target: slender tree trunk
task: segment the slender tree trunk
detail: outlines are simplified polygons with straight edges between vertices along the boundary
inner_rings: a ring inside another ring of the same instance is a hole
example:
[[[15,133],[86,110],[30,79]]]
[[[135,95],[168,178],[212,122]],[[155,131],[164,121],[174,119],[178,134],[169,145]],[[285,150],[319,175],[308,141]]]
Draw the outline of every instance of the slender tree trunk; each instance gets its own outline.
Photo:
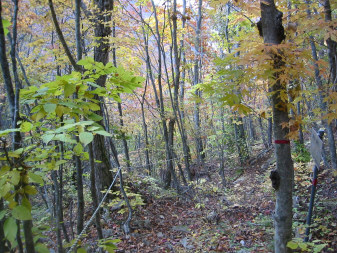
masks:
[[[259,124],[261,135],[262,140],[265,147],[267,150],[269,147],[269,146],[265,137],[265,133],[262,122],[262,118],[260,117],[258,118]]]
[[[93,147],[92,143],[89,143],[88,147],[89,151],[90,175],[90,184],[91,182],[90,188],[92,199],[93,206],[93,210],[96,210],[98,207],[99,200],[98,199],[97,193],[96,180],[95,175],[96,177],[96,172],[94,158],[94,154]],[[103,239],[103,235],[100,220],[100,212],[96,212],[95,219],[96,228],[98,236],[99,239]]]
[[[60,212],[59,209],[59,198],[60,200],[59,191],[60,193],[59,188],[57,177],[57,172],[53,170],[51,174],[54,185],[55,192],[54,190],[54,192],[55,196],[54,201],[53,205],[54,204],[56,223],[56,233],[57,237],[58,253],[63,253],[63,246],[61,234]]]
[[[195,48],[196,54],[194,62],[194,77],[193,84],[196,85],[200,82],[200,65],[199,67],[201,55],[201,44],[200,40],[201,32],[202,10],[202,0],[198,0],[198,17],[197,21],[196,38]],[[203,164],[205,155],[203,151],[203,145],[201,137],[200,120],[200,102],[196,102],[195,105],[194,110],[194,114],[195,134],[196,134],[195,138],[196,150],[198,159],[198,163]],[[195,92],[196,96],[200,97],[201,93],[198,89]]]
[[[299,128],[298,132],[299,130],[299,143],[304,144],[304,141],[303,128],[302,124],[300,124]],[[296,106],[297,106],[297,115],[301,115],[299,116],[303,117],[303,115],[301,111],[301,105],[299,101]]]
[[[130,167],[131,163],[129,154],[129,150],[125,133],[122,130],[122,139],[124,150],[125,158],[127,165],[127,169],[130,173]],[[118,108],[120,120],[120,125],[123,129],[124,126],[123,115],[122,107],[121,103],[118,103]]]
[[[273,120],[272,117],[269,117],[268,120],[268,129],[267,133],[268,139],[268,145],[270,146],[272,145],[272,141],[273,127],[272,128],[273,124]]]
[[[282,128],[282,124],[289,123],[289,117],[287,109],[286,111],[288,101],[283,101],[280,97],[280,92],[287,92],[286,83],[282,83],[279,78],[280,74],[280,69],[285,66],[280,51],[276,53],[268,48],[281,43],[284,38],[284,29],[282,23],[283,12],[278,11],[273,0],[265,0],[260,2],[261,10],[261,18],[260,23],[266,49],[273,62],[273,66],[274,70],[278,70],[274,75],[275,83],[271,88],[273,94],[271,98],[273,111],[275,147],[276,163],[276,170],[272,172],[271,177],[276,194],[276,203],[274,219],[275,225],[275,239],[274,244],[276,253],[292,252],[286,245],[292,239],[292,196],[294,177],[293,163],[291,157],[290,141],[286,139],[290,129],[286,127]]]
[[[177,5],[176,0],[174,0],[173,4],[172,25],[172,39],[174,58],[175,61],[174,64],[173,78],[174,82],[174,102],[173,107],[178,126],[182,141],[184,158],[185,165],[185,169],[188,179],[191,180],[190,164],[189,147],[188,147],[184,124],[182,115],[180,111],[179,101],[179,89],[181,84],[180,81],[180,74],[181,54],[181,50],[183,50],[183,41],[181,41],[181,47],[179,53],[177,38]],[[184,1],[183,14],[183,28],[185,25],[186,20],[185,15],[186,10],[186,1]]]
[[[328,49],[329,64],[330,68],[331,83],[335,85],[337,82],[337,42],[333,40],[332,40],[330,36],[326,41],[326,42]],[[332,13],[331,9],[330,0],[325,0],[323,5],[324,7],[325,17],[325,21],[330,22],[332,21]],[[329,27],[331,30],[335,30],[333,26]]]
[[[146,121],[144,108],[145,96],[148,82],[148,78],[146,81],[146,83],[144,88],[144,92],[140,101],[141,106],[142,118],[142,123],[144,135],[145,147],[145,154],[146,166],[149,175],[152,175],[152,167],[150,164],[149,152],[149,148],[148,131]]]
[[[62,163],[59,167],[59,204],[58,202],[59,216],[60,222],[64,236],[66,242],[69,242],[69,238],[65,225],[64,221],[63,208],[63,165]],[[61,160],[65,159],[64,158],[64,146],[63,142],[60,142],[59,144],[61,156]]]
[[[319,68],[317,63],[318,59],[316,47],[313,36],[309,36],[309,40],[313,58],[314,62],[313,62],[315,74],[315,78],[316,84],[319,90],[319,98],[320,106],[322,111],[322,115],[328,112],[328,108],[327,104],[324,100],[325,96],[323,92],[324,88],[322,80],[320,74]],[[326,119],[322,119],[322,123],[325,127],[327,132],[329,149],[330,153],[331,161],[333,169],[337,169],[337,162],[336,149],[334,136],[331,122],[330,125]],[[311,17],[311,11],[310,13],[309,5],[310,1],[306,1],[306,2],[308,6],[307,11],[307,15],[310,20]]]
[[[237,118],[237,122],[239,123],[234,123],[235,137],[236,144],[239,156],[240,163],[242,166],[249,157],[249,153],[248,148],[246,141],[246,139],[244,127],[243,120],[241,116],[238,116]]]
[[[160,108],[161,123],[162,123],[164,139],[165,143],[167,169],[164,176],[164,185],[167,189],[171,184],[171,180],[173,177],[173,182],[179,191],[179,185],[173,165],[173,153],[169,145],[168,131],[166,123],[164,103],[163,93],[162,86],[162,61],[161,52],[162,54],[161,45],[161,37],[159,29],[159,23],[156,8],[153,0],[151,0],[152,5],[154,12],[155,21],[156,29],[156,36],[158,52],[158,85],[159,95],[156,95],[156,99],[157,107]],[[150,60],[148,52],[148,48],[146,46],[147,55],[148,69],[151,68],[150,64]],[[155,92],[157,94],[155,84],[153,78],[151,80]],[[150,78],[153,72],[150,71]]]
[[[79,156],[75,156],[76,175],[77,199],[77,235],[79,235],[82,231],[84,227],[84,208],[85,204],[83,190],[83,173],[82,164]]]
[[[127,165],[127,170],[130,171],[131,169],[130,167],[131,163],[129,154],[129,150],[127,140],[124,131],[122,131],[122,139],[124,150],[125,158]],[[120,119],[120,125],[122,129],[124,126],[123,115],[122,104],[120,103],[118,103],[118,110]],[[115,67],[117,67],[117,61],[116,48],[114,45],[112,49],[113,58],[113,62]],[[116,32],[115,21],[113,21],[112,34],[114,39],[115,37],[116,39]],[[114,5],[113,5],[112,10],[114,7]],[[114,1],[113,3],[114,4]]]

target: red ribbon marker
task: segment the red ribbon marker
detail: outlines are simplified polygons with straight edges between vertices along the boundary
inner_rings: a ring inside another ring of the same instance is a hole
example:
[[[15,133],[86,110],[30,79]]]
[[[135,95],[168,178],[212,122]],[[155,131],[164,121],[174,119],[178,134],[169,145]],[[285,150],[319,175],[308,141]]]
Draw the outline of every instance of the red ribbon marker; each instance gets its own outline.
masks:
[[[290,144],[290,140],[275,140],[274,143],[277,144]]]
[[[315,186],[317,185],[318,181],[319,180],[315,179],[312,181],[312,185]]]

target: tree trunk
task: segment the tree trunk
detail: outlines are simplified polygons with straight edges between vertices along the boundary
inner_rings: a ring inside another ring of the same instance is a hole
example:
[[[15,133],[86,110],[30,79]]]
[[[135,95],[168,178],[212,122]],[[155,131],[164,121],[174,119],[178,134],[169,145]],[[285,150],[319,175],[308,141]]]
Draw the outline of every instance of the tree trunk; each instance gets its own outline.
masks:
[[[54,194],[55,198],[54,199],[54,206],[56,222],[56,233],[57,239],[58,253],[63,253],[63,246],[61,234],[60,212],[59,209],[59,198],[60,200],[59,191],[60,193],[59,188],[57,177],[57,172],[53,170],[51,174],[54,185],[54,190],[55,188]]]
[[[97,7],[98,11],[96,17],[95,36],[97,39],[98,46],[95,47],[94,58],[95,61],[103,63],[104,65],[108,63],[109,59],[109,53],[110,47],[108,41],[108,39],[111,33],[111,27],[104,24],[111,21],[111,14],[108,13],[112,10],[113,5],[111,0],[95,0],[94,2]],[[97,194],[98,199],[101,199],[102,195],[101,191],[107,190],[113,179],[111,171],[111,166],[110,161],[105,144],[104,136],[100,135],[95,135],[93,142],[93,152],[94,160],[102,161],[99,163],[95,163],[95,174]],[[106,76],[104,75],[99,78],[96,82],[99,86],[104,87],[106,82]],[[96,113],[103,118],[103,107],[101,103],[101,110]],[[103,127],[103,121],[99,122]]]
[[[196,85],[200,82],[200,65],[199,67],[201,55],[201,45],[200,38],[201,32],[202,10],[202,0],[198,0],[198,17],[197,21],[196,38],[195,49],[196,53],[194,63],[194,77],[193,84]],[[200,102],[196,101],[194,109],[195,139],[196,151],[198,159],[198,163],[201,164],[205,161],[204,160],[205,155],[203,151],[203,145],[201,137],[200,120]],[[195,90],[195,95],[199,98],[201,94],[199,90]]]
[[[166,157],[167,169],[165,172],[163,181],[164,183],[164,187],[167,188],[171,185],[171,180],[173,177],[173,182],[179,191],[179,185],[173,166],[173,153],[170,147],[169,142],[168,131],[166,123],[164,103],[163,93],[162,86],[162,61],[161,52],[162,54],[161,45],[161,37],[159,29],[159,23],[156,9],[155,4],[153,0],[151,0],[152,5],[154,12],[155,23],[156,29],[156,35],[158,54],[158,84],[159,96],[157,93],[154,80],[152,74],[149,55],[147,46],[145,46],[146,50],[147,58],[147,64],[152,85],[155,92],[157,106],[160,110],[160,114],[165,144]]]
[[[265,137],[265,133],[262,122],[262,118],[260,117],[258,118],[259,124],[261,135],[262,140],[265,147],[267,150],[269,147],[269,146]]]
[[[326,41],[326,42],[328,49],[328,55],[329,59],[330,71],[331,83],[335,85],[337,82],[337,42],[333,40],[332,40],[330,36]],[[332,13],[331,9],[330,0],[325,0],[324,3],[325,21],[330,22],[332,21]],[[335,27],[331,26],[329,27],[333,32],[334,28]]]
[[[314,40],[314,37],[311,35],[309,38],[310,45],[314,62],[313,62],[315,74],[315,78],[316,84],[319,90],[319,101],[320,107],[322,111],[322,117],[323,118],[324,114],[328,112],[328,108],[327,104],[324,100],[325,97],[323,93],[324,89],[323,83],[320,74],[319,68],[317,63],[318,59],[316,47]],[[330,125],[326,119],[323,119],[322,120],[322,123],[325,127],[327,132],[328,142],[331,160],[332,166],[335,169],[337,169],[337,161],[336,150],[335,141],[332,128],[332,124],[330,122]],[[311,17],[311,13],[309,7],[309,1],[306,1],[306,2],[308,6],[307,11],[307,15],[310,20]],[[324,2],[327,3],[328,1]]]
[[[286,83],[282,83],[279,78],[282,73],[280,69],[284,68],[285,64],[282,60],[281,50],[276,53],[268,48],[280,44],[285,37],[282,22],[283,13],[278,11],[273,0],[265,0],[260,2],[261,10],[260,31],[263,36],[267,52],[272,60],[274,70],[279,70],[274,73],[275,82],[271,88],[273,94],[271,97],[273,110],[275,150],[276,162],[276,170],[271,173],[271,177],[274,189],[276,190],[276,203],[274,219],[275,231],[274,244],[276,253],[292,252],[287,246],[292,237],[292,196],[294,177],[293,163],[291,157],[290,141],[286,139],[289,132],[289,127],[282,128],[282,124],[289,123],[289,117],[287,109],[286,110],[288,101],[283,101],[280,97],[280,92],[287,92]]]
[[[175,59],[174,66],[173,76],[174,84],[174,102],[173,107],[176,119],[182,142],[185,165],[185,169],[188,179],[191,180],[190,162],[189,149],[187,142],[186,134],[185,129],[183,118],[179,104],[179,89],[181,84],[180,81],[180,74],[181,56],[181,52],[184,44],[182,39],[180,43],[181,47],[179,52],[178,48],[177,37],[177,4],[176,0],[174,0],[173,4],[172,33],[172,39],[174,58]],[[186,20],[184,15],[186,11],[186,1],[184,1],[183,5],[183,21],[182,25],[184,29]],[[184,101],[181,98],[180,102]]]
[[[95,167],[94,154],[93,147],[92,143],[89,143],[88,147],[89,151],[90,175],[90,188],[92,200],[93,210],[95,211],[98,207],[99,199],[98,199],[96,183],[96,177],[95,179],[96,173]],[[100,212],[96,212],[95,219],[96,228],[98,236],[99,239],[103,239],[103,235],[100,220]]]
[[[69,243],[69,238],[65,225],[64,221],[63,208],[63,182],[63,165],[62,163],[59,167],[59,198],[58,207],[60,220],[59,221],[61,225],[64,237],[67,243],[68,241]],[[59,144],[61,156],[61,160],[65,159],[64,158],[64,146],[63,142],[60,142]]]
[[[239,123],[234,123],[235,137],[236,144],[239,156],[240,164],[243,165],[248,158],[249,160],[249,154],[248,147],[246,141],[245,131],[244,129],[243,120],[241,116],[238,116],[237,118],[237,122]]]
[[[14,7],[13,30],[13,34],[11,46],[11,55],[13,60],[12,64],[15,81],[16,94],[14,90],[10,73],[9,66],[6,55],[6,51],[4,30],[2,25],[0,25],[0,62],[9,104],[11,114],[12,128],[18,128],[17,124],[19,120],[19,96],[21,84],[18,78],[16,66],[16,51],[17,25],[18,4],[18,0],[14,0]],[[32,231],[32,220],[24,220],[23,223],[23,227],[25,238],[25,243],[27,252],[31,253],[35,253],[35,249],[33,236]],[[21,135],[19,131],[13,133],[13,150],[20,148],[22,144],[21,141]],[[2,19],[2,5],[0,0],[0,22]],[[28,196],[25,197],[29,200]],[[2,226],[0,229],[2,230]],[[24,173],[21,174],[24,175]]]
[[[129,150],[127,141],[126,136],[123,130],[122,131],[122,139],[124,150],[125,158],[127,165],[127,169],[129,173],[130,171],[130,167],[131,163],[129,154]],[[118,110],[120,119],[120,125],[122,129],[124,126],[123,116],[123,112],[121,103],[118,103]],[[117,60],[116,49],[115,44],[112,49],[113,59],[114,66],[117,67]],[[113,27],[112,32],[113,38],[116,38],[116,32],[115,21],[113,21]],[[113,5],[112,10],[114,7]]]
[[[146,83],[144,88],[144,92],[140,101],[141,106],[142,118],[142,123],[144,135],[145,143],[145,153],[146,167],[149,175],[152,175],[152,167],[150,163],[149,152],[149,145],[148,134],[147,123],[146,123],[144,107],[145,97],[148,82],[148,78],[146,81]]]

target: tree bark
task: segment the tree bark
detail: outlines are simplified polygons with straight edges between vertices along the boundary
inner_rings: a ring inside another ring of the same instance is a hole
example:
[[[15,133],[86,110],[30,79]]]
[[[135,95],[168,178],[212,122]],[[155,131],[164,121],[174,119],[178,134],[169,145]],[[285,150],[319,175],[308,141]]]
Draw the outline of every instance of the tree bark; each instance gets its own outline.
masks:
[[[59,25],[54,7],[52,0],[48,0],[49,5],[51,12],[52,18],[53,24],[54,22],[55,29],[61,43],[68,58],[71,64],[77,72],[81,70],[81,66],[77,65],[75,60],[71,53],[69,48],[64,37]]]
[[[89,143],[88,147],[89,153],[90,173],[90,188],[92,200],[93,210],[95,211],[98,207],[99,199],[98,199],[96,183],[96,177],[95,179],[96,173],[93,147],[92,143]],[[95,219],[96,228],[98,236],[99,239],[103,239],[103,234],[100,221],[100,212],[96,212]]]
[[[328,108],[327,104],[324,100],[325,97],[323,91],[324,91],[324,87],[320,73],[319,67],[317,63],[318,59],[317,51],[316,46],[313,35],[310,35],[309,38],[310,45],[312,53],[314,69],[315,77],[316,84],[319,90],[319,95],[318,93],[320,107],[322,111],[322,119],[323,118],[324,114],[328,112]],[[323,119],[322,120],[322,123],[326,129],[327,132],[328,142],[330,154],[332,166],[335,169],[337,169],[337,162],[336,149],[334,136],[331,122],[330,125],[326,119]],[[309,3],[311,2],[307,0],[306,2],[308,6],[307,9],[307,15],[310,20],[311,18],[311,13]],[[327,13],[328,17],[330,16]]]
[[[282,124],[289,123],[289,117],[287,107],[288,101],[283,101],[280,97],[280,92],[287,92],[286,83],[282,83],[279,78],[285,65],[282,59],[282,51],[274,52],[268,48],[280,44],[284,39],[284,29],[282,23],[282,19],[283,13],[278,10],[275,5],[274,0],[265,0],[260,2],[261,12],[261,32],[263,36],[265,45],[265,49],[271,58],[274,70],[278,70],[274,74],[273,78],[275,82],[271,88],[273,94],[271,98],[273,111],[275,148],[276,162],[276,170],[270,175],[276,192],[276,203],[274,219],[275,230],[274,243],[276,253],[292,252],[287,246],[292,237],[292,196],[294,177],[293,163],[291,157],[290,141],[286,139],[289,132],[289,127],[282,127]]]
[[[331,83],[335,85],[337,82],[337,42],[333,40],[332,40],[330,36],[326,41],[328,49],[328,53],[330,69]],[[331,9],[330,0],[325,0],[323,5],[324,7],[325,17],[325,21],[330,22],[332,21],[332,13]],[[334,27],[330,26],[329,28],[334,31]]]
[[[15,81],[16,90],[14,93],[14,90],[10,73],[8,61],[6,55],[6,51],[4,29],[1,23],[0,26],[0,62],[3,76],[8,99],[11,113],[12,128],[18,128],[17,124],[19,120],[19,97],[21,85],[20,81],[17,74],[16,63],[16,51],[17,25],[18,4],[18,0],[14,0],[14,7],[13,30],[13,36],[11,46],[11,56],[13,61],[12,63]],[[23,228],[25,237],[25,241],[26,249],[29,253],[35,253],[35,249],[32,231],[32,220],[24,220],[23,223]],[[13,133],[13,150],[20,148],[22,144],[21,141],[21,135],[19,131]],[[0,22],[2,23],[2,5],[0,0]],[[19,237],[19,242],[21,239]],[[28,196],[25,197],[28,199]]]
[[[179,89],[181,84],[180,81],[181,52],[184,44],[182,39],[180,45],[180,51],[179,53],[177,38],[177,4],[176,0],[174,0],[173,4],[172,25],[172,39],[174,58],[174,68],[172,72],[173,76],[174,88],[174,99],[173,108],[175,115],[182,142],[185,166],[185,170],[189,181],[191,178],[190,163],[189,146],[188,148],[186,133],[183,118],[179,104]],[[186,0],[183,3],[183,12],[182,17],[183,21],[182,25],[184,29],[186,19],[185,15],[186,9]],[[184,101],[181,98],[180,102]]]
[[[200,82],[200,69],[201,49],[201,45],[200,38],[201,32],[202,10],[202,0],[198,0],[198,16],[197,23],[196,36],[195,49],[196,53],[194,63],[194,77],[193,84],[196,85]],[[195,104],[194,113],[195,134],[195,138],[196,150],[198,159],[198,163],[201,164],[205,161],[204,160],[205,155],[203,151],[203,145],[201,137],[200,120],[200,102],[197,101]],[[196,90],[195,93],[198,98],[201,94],[199,90]]]
[[[94,60],[98,62],[102,62],[104,65],[108,63],[109,59],[109,54],[110,46],[108,42],[108,39],[111,33],[111,27],[104,24],[111,21],[111,14],[108,13],[112,10],[113,5],[111,0],[95,0],[94,3],[96,4],[98,12],[96,15],[95,36],[97,39],[98,46],[95,47],[94,56]],[[105,141],[104,136],[100,135],[95,135],[93,142],[93,148],[94,160],[102,161],[99,163],[95,163],[95,170],[96,186],[98,199],[101,199],[102,194],[101,191],[107,189],[111,183],[113,179],[111,171],[111,167],[109,157],[105,145]],[[106,75],[99,78],[96,82],[99,86],[104,87],[106,82]],[[101,109],[97,113],[98,115],[103,117],[103,107],[101,102]],[[99,124],[103,126],[103,120]],[[97,100],[101,98],[96,97]]]
[[[161,37],[159,29],[159,23],[156,9],[155,4],[153,0],[151,0],[152,5],[154,12],[155,23],[156,29],[156,37],[158,53],[158,84],[159,96],[157,93],[153,76],[152,75],[152,71],[149,72],[151,82],[153,86],[155,93],[157,106],[160,110],[161,123],[163,128],[163,132],[165,145],[166,157],[167,169],[164,173],[164,179],[163,177],[164,187],[166,188],[170,187],[171,183],[171,179],[173,178],[173,182],[179,192],[179,185],[173,165],[173,153],[171,149],[169,144],[168,129],[167,130],[165,111],[163,94],[162,85],[162,61],[161,52],[162,54],[161,45]],[[151,69],[150,60],[148,49],[146,45],[147,65],[149,70]]]

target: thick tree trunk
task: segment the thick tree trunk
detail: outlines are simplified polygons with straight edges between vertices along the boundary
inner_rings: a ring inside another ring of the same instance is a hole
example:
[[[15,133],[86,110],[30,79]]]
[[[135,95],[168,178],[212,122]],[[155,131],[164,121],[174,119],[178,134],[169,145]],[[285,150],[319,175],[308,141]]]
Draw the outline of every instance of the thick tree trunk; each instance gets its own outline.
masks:
[[[98,12],[96,16],[95,37],[99,39],[97,39],[98,46],[95,47],[94,60],[98,62],[102,62],[104,65],[108,63],[109,59],[109,52],[110,46],[108,42],[108,39],[111,33],[111,27],[104,24],[107,22],[111,22],[111,14],[107,13],[111,11],[113,6],[111,0],[95,0],[94,2],[96,5]],[[101,199],[102,194],[101,191],[106,190],[109,186],[113,179],[111,169],[110,161],[105,144],[104,136],[100,135],[95,135],[93,142],[93,150],[94,160],[102,161],[99,163],[95,163],[95,174],[97,194],[98,199]],[[99,86],[104,87],[106,82],[106,76],[102,76],[96,81]],[[101,103],[101,110],[96,113],[103,117],[103,107]],[[99,123],[103,126],[103,120]]]
[[[283,13],[277,10],[275,5],[274,0],[265,0],[261,2],[261,21],[260,26],[266,48],[273,62],[273,69],[279,71],[274,74],[275,83],[271,87],[273,94],[271,98],[273,111],[275,148],[276,162],[276,170],[272,172],[271,177],[276,194],[276,203],[274,219],[275,225],[275,235],[274,239],[275,251],[277,253],[292,252],[286,245],[292,239],[292,196],[294,177],[293,163],[291,157],[290,141],[286,139],[289,132],[289,127],[282,127],[282,124],[289,122],[289,117],[287,109],[287,101],[283,101],[280,97],[280,92],[287,92],[286,83],[282,83],[279,79],[284,63],[281,56],[282,52],[277,52],[269,50],[268,48],[281,43],[284,38],[284,29],[282,23],[282,19]]]

